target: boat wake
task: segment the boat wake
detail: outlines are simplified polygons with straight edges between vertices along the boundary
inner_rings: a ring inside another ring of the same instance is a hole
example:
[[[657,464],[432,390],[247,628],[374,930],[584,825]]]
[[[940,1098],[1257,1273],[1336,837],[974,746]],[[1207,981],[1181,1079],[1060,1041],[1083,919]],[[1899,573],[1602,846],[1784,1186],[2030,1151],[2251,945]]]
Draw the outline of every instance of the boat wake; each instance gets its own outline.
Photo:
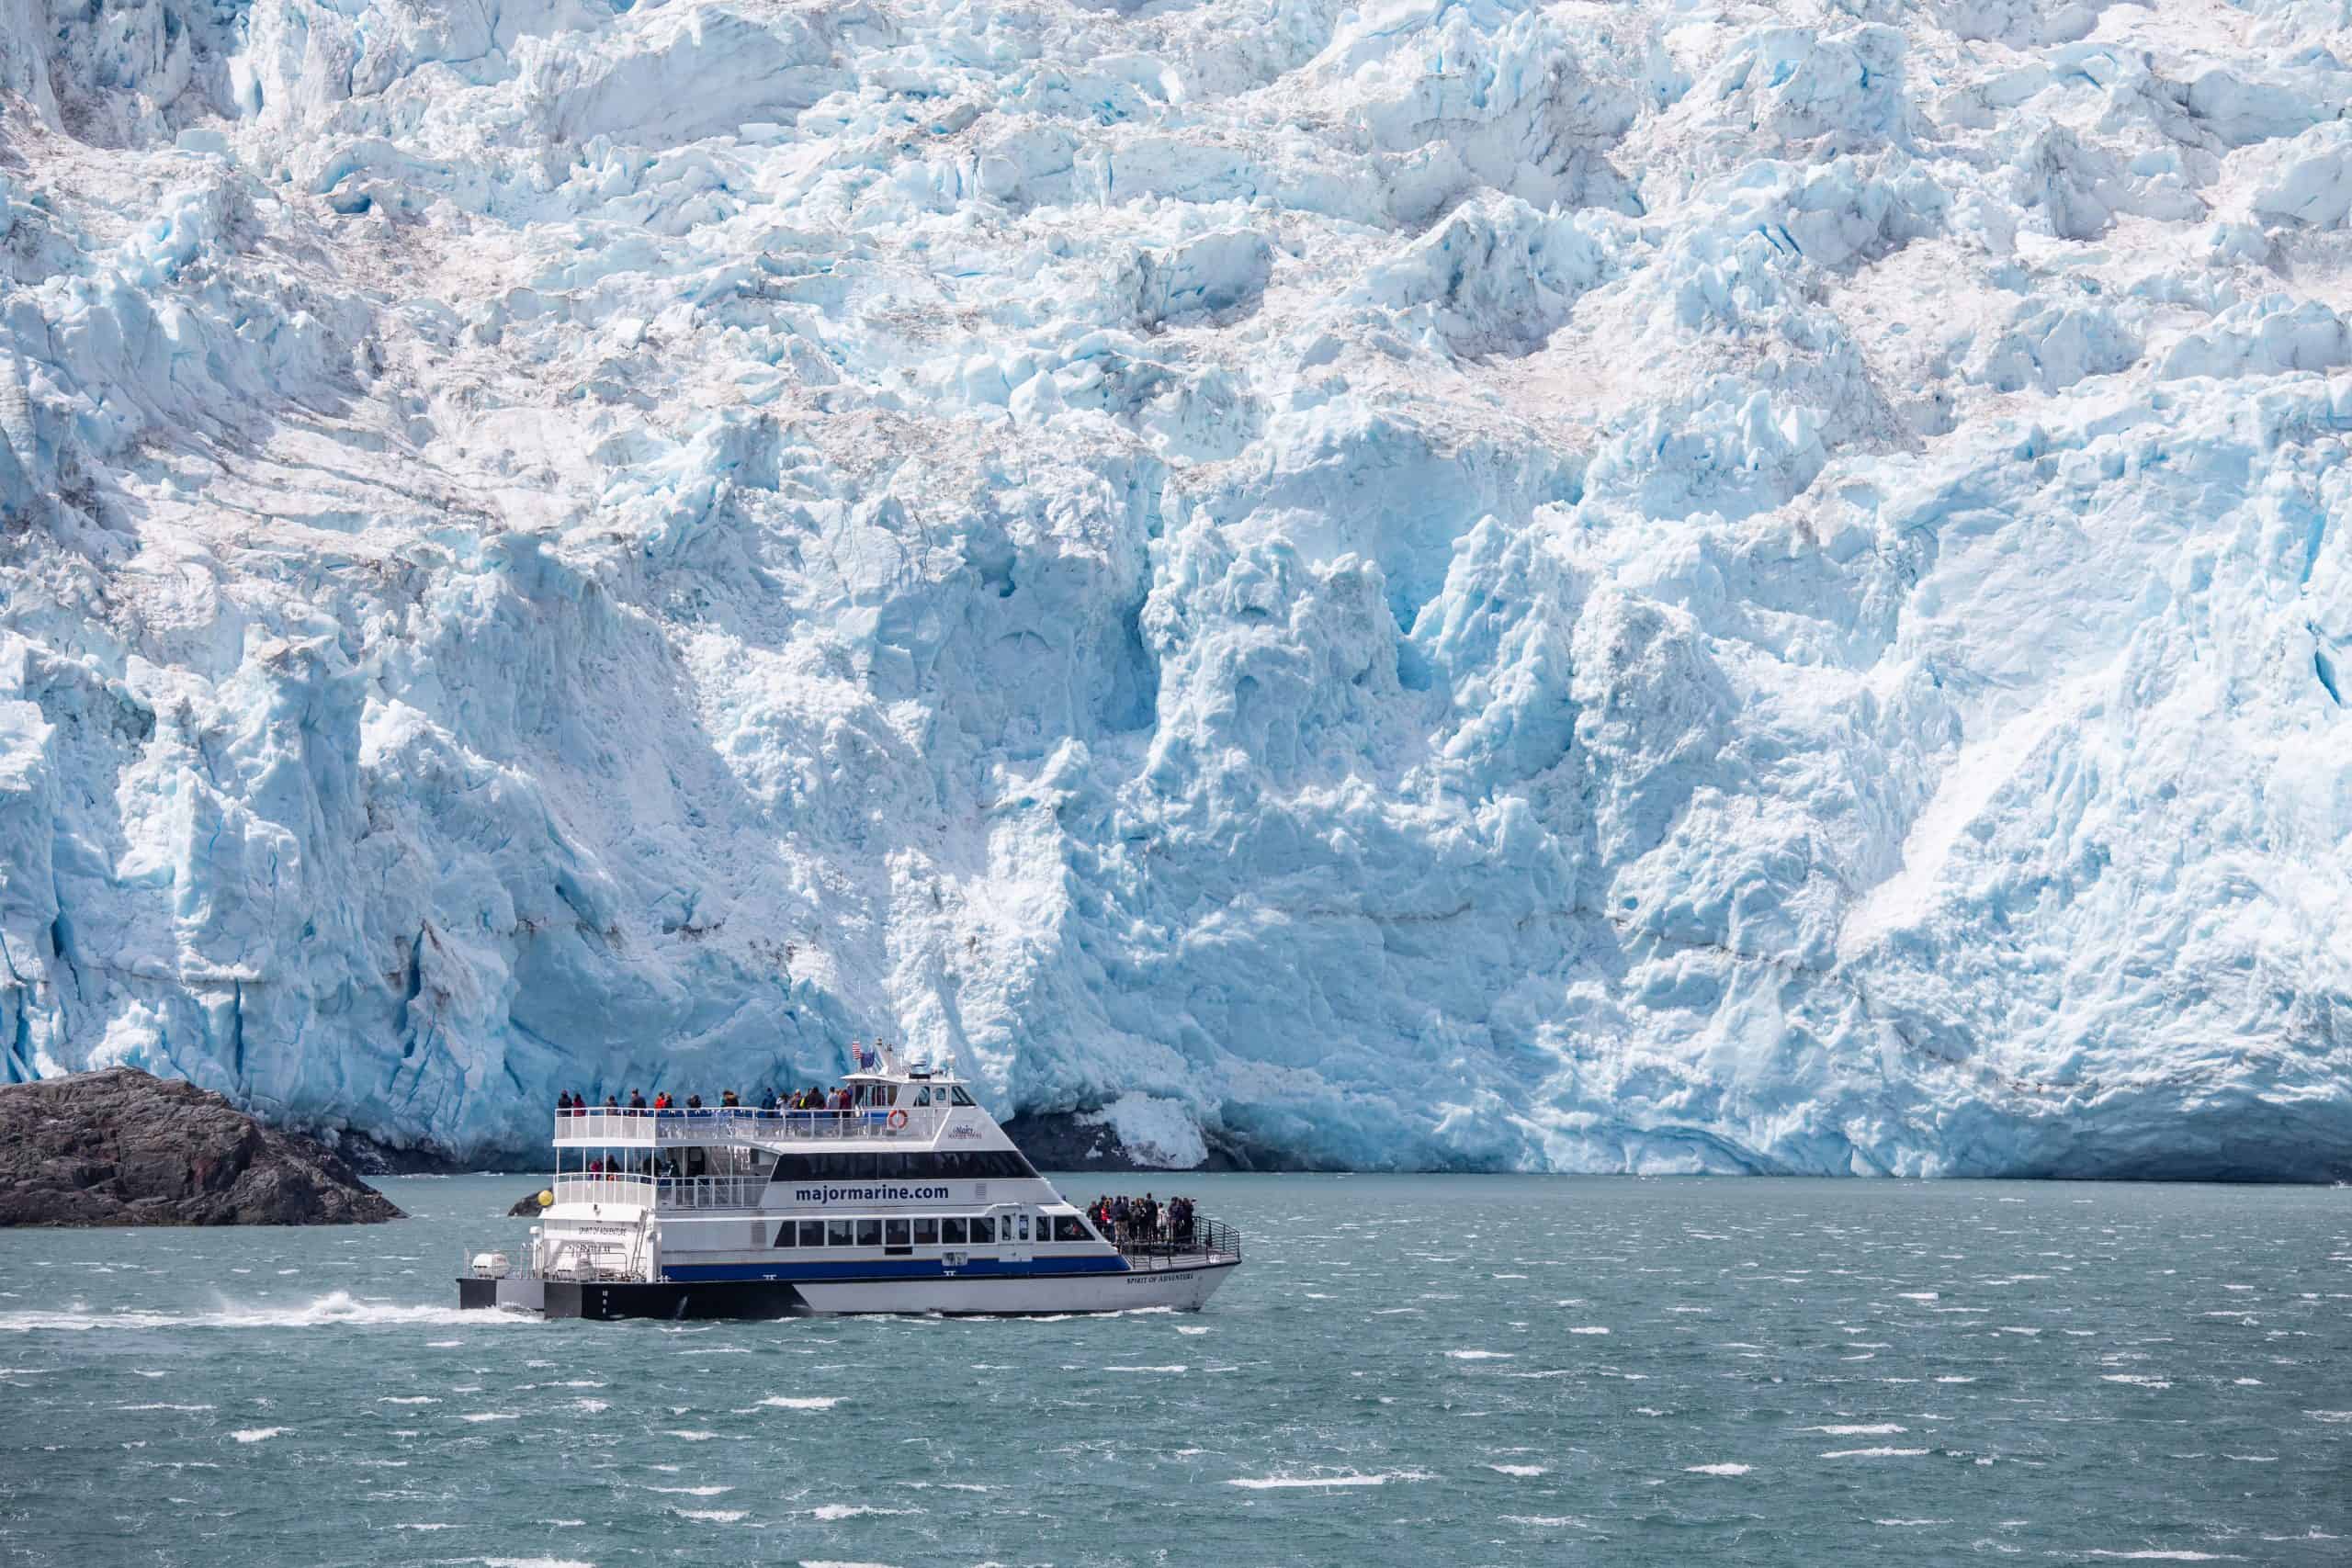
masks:
[[[214,1328],[238,1329],[337,1326],[461,1325],[469,1327],[529,1321],[513,1314],[462,1311],[453,1306],[413,1304],[362,1300],[339,1290],[300,1304],[260,1306],[225,1303],[210,1312],[181,1313],[138,1310],[99,1312],[76,1303],[62,1310],[0,1312],[0,1332],[17,1332]]]

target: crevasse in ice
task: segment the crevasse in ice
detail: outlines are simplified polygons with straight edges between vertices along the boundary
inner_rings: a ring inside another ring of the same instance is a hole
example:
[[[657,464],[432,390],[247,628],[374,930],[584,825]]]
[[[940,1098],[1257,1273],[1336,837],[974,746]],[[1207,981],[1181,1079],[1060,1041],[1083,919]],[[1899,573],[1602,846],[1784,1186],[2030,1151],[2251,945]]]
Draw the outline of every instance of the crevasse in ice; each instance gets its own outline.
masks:
[[[1307,1163],[1579,1169],[2323,1175],[2352,1168],[2351,465],[2352,17],[2339,2],[1513,6],[1481,0],[953,3],[747,0],[0,0],[0,1040],[9,1077],[125,1060],[196,1078],[298,1123],[468,1152],[532,1143],[556,1090],[811,1081],[877,1032],[964,1062],[999,1111],[1077,1112],[1173,1163],[1219,1145]]]

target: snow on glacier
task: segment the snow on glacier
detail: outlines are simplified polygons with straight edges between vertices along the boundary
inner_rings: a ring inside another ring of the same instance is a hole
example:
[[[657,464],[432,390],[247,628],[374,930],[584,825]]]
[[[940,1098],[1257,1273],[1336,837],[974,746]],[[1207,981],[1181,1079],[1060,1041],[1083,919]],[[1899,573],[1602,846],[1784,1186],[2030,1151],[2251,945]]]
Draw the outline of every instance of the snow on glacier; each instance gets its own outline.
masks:
[[[0,1038],[9,1078],[126,1060],[215,1086],[292,1122],[471,1153],[535,1144],[555,1090],[812,1082],[877,1033],[963,1060],[1000,1112],[1071,1112],[1173,1164],[1220,1146],[1305,1163],[1584,1169],[2324,1176],[2352,1171],[2352,789],[2342,703],[2352,662],[2352,14],[2335,0],[1514,6],[1486,0],[944,4],[933,0],[0,0]]]

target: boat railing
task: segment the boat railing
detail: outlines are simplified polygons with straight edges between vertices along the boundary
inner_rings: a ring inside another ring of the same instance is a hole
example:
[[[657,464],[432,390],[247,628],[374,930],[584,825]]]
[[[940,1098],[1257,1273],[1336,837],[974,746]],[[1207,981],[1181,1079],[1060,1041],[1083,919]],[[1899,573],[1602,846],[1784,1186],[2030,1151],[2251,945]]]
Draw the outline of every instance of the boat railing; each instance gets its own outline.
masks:
[[[737,1174],[731,1175],[657,1179],[657,1207],[667,1210],[687,1210],[757,1206],[768,1184],[765,1175]]]
[[[1146,1237],[1130,1231],[1119,1235],[1114,1241],[1123,1258],[1136,1269],[1196,1266],[1204,1261],[1240,1261],[1241,1241],[1238,1231],[1218,1222],[1196,1217],[1184,1235],[1174,1235],[1164,1222],[1157,1233]]]
[[[793,1111],[732,1107],[654,1110],[595,1108],[555,1112],[554,1140],[557,1144],[640,1143],[695,1145],[729,1142],[829,1142],[850,1139],[928,1141],[937,1133],[949,1107],[866,1108],[839,1111]]]
[[[765,1174],[751,1173],[692,1177],[609,1174],[559,1175],[551,1184],[556,1203],[603,1203],[648,1205],[663,1210],[693,1210],[756,1206],[768,1182]]]
[[[587,1203],[647,1204],[653,1201],[655,1178],[632,1174],[557,1175],[551,1185],[556,1204]]]

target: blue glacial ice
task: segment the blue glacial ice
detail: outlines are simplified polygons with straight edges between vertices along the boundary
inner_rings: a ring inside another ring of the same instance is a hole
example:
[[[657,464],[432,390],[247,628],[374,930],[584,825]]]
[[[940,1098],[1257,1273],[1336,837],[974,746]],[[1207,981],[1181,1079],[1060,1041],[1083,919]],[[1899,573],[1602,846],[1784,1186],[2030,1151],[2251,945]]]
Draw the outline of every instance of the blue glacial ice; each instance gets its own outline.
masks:
[[[1105,1122],[1148,1157],[1490,1168],[2327,1177],[2352,1169],[2352,19],[2336,1],[1514,6],[1495,0],[1045,0],[0,1],[0,1077],[126,1061],[197,1079],[296,1124],[473,1155],[535,1143],[555,1091],[811,1081],[877,1033],[962,1060],[995,1109]]]

